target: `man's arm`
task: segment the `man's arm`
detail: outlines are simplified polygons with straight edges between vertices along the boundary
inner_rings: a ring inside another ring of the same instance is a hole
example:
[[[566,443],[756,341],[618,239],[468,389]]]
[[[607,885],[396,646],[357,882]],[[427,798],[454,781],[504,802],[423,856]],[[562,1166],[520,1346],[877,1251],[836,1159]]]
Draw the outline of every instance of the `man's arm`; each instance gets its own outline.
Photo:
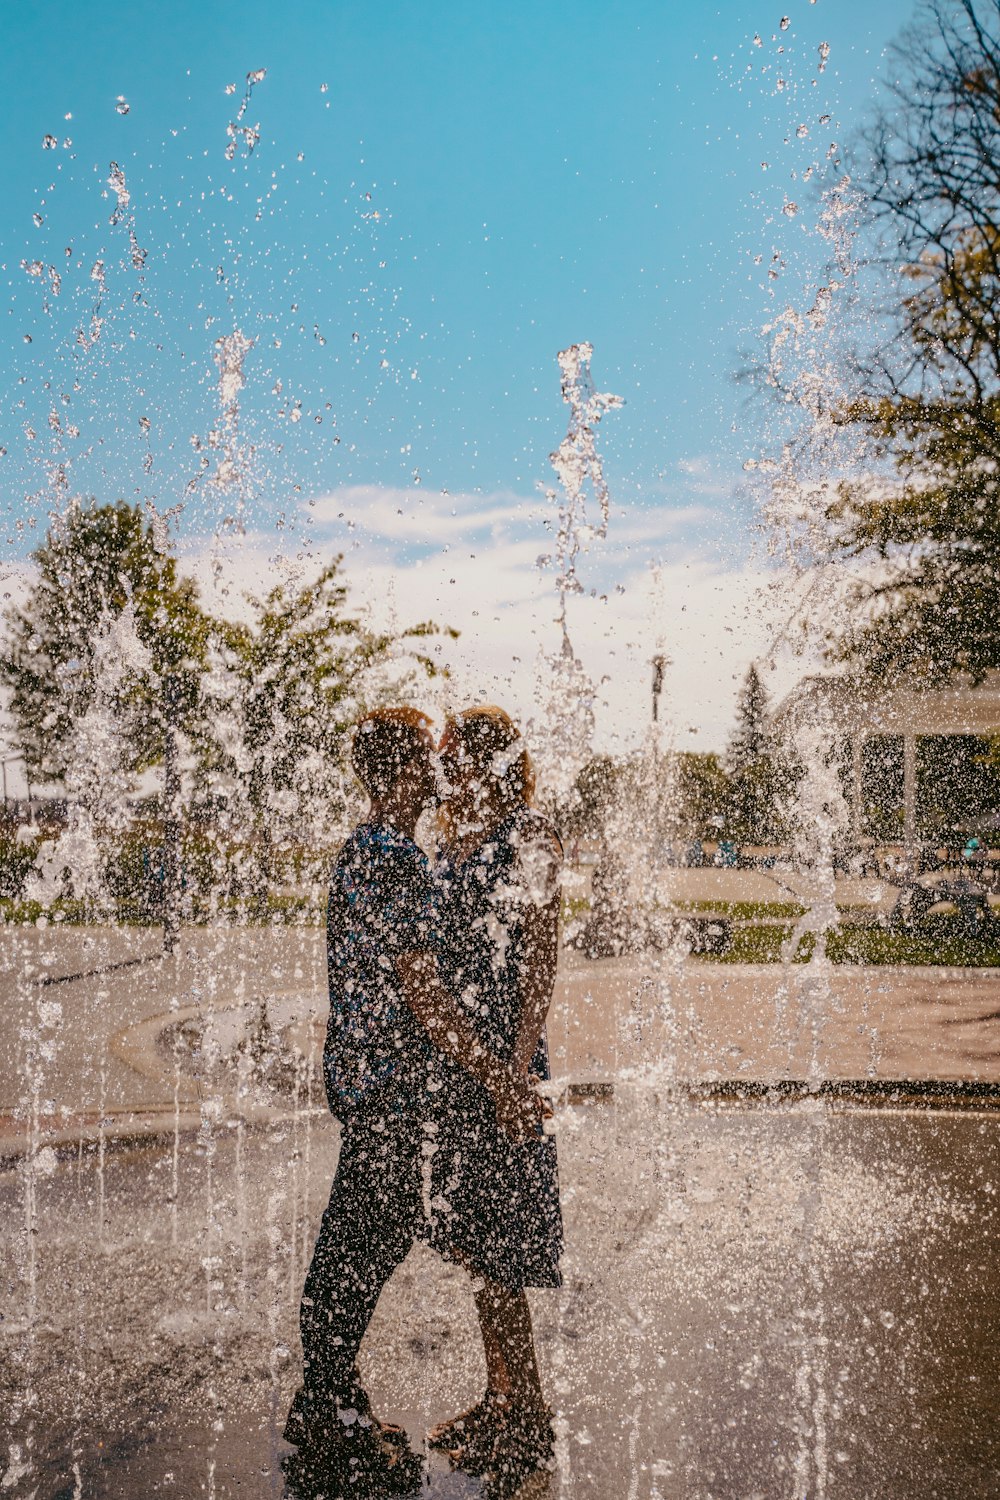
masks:
[[[537,1136],[541,1109],[540,1099],[529,1087],[523,1073],[517,1077],[480,1043],[463,1012],[441,981],[435,956],[430,952],[412,951],[397,956],[396,969],[404,1001],[416,1019],[425,1029],[435,1047],[453,1058],[484,1086],[494,1100],[500,1127],[515,1140],[526,1141]]]

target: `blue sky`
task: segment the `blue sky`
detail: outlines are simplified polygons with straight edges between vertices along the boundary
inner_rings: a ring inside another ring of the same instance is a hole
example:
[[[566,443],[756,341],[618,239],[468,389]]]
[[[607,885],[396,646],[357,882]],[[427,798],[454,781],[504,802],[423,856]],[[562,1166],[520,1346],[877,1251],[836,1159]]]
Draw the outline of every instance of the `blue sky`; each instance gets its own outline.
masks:
[[[596,383],[627,401],[603,423],[602,441],[621,537],[593,567],[599,589],[650,561],[688,558],[710,572],[746,569],[749,505],[739,492],[742,463],[763,442],[765,421],[731,379],[760,326],[807,283],[819,256],[805,171],[851,134],[871,102],[885,46],[910,16],[910,4],[790,0],[781,4],[557,3],[400,3],[96,5],[59,3],[8,10],[0,78],[6,190],[0,250],[5,332],[0,344],[0,482],[12,564],[33,546],[53,501],[53,465],[64,465],[68,491],[183,505],[179,530],[190,547],[214,532],[241,494],[201,482],[189,491],[221,416],[214,341],[238,328],[249,340],[235,446],[246,473],[244,583],[276,556],[352,547],[372,502],[365,567],[379,563],[398,579],[404,609],[449,615],[450,599],[407,593],[406,568],[441,551],[441,492],[456,498],[457,521],[503,496],[521,568],[535,543],[533,499],[564,428],[555,352],[578,339],[593,342]],[[412,506],[433,495],[434,523],[393,531],[386,494]],[[130,200],[114,226],[110,162],[121,166]],[[227,124],[260,128],[252,155],[241,137],[227,161]],[[100,338],[84,348],[100,287],[92,270],[104,263]],[[238,121],[248,71],[266,69]],[[146,259],[132,266],[129,232]],[[718,704],[704,723],[723,724]]]

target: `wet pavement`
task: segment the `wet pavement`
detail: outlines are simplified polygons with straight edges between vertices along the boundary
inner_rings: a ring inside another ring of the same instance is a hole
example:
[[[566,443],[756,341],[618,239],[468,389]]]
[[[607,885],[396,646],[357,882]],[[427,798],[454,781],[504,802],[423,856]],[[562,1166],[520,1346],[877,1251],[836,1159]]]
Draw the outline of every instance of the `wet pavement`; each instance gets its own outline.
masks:
[[[772,1497],[995,1496],[1000,1465],[1000,1300],[995,1263],[1000,1166],[993,1113],[847,1109],[815,1100],[765,1108],[693,1102],[671,1088],[621,1085],[614,1101],[560,1109],[558,1119],[567,1249],[562,1290],[531,1294],[545,1385],[558,1412],[557,1467],[547,1493],[568,1497]],[[296,1302],[335,1161],[337,1128],[327,1117],[304,1113],[256,1130],[222,1117],[158,1145],[50,1162],[33,1176],[33,1235],[26,1234],[24,1168],[0,1178],[5,1223],[20,1226],[5,1244],[4,1282],[11,1292],[0,1328],[8,1494],[89,1497],[281,1495],[279,1428],[297,1377]],[[484,1379],[467,1276],[417,1248],[389,1284],[363,1349],[363,1373],[380,1416],[404,1421],[413,1436],[479,1396]],[[478,1494],[476,1483],[437,1464],[426,1492],[440,1497]]]
[[[319,1053],[326,1011],[323,938],[319,929],[185,931],[176,957],[162,958],[157,933],[129,929],[7,930],[3,936],[9,962],[0,984],[5,1025],[0,1030],[0,1157],[24,1151],[32,1127],[38,1140],[55,1144],[86,1138],[128,1136],[199,1123],[202,1100],[219,1092],[217,1080],[169,1054],[161,1043],[167,1027],[192,1017],[247,1015],[264,1000],[305,1057]],[[567,1082],[613,1081],[620,1073],[652,1066],[687,1082],[723,1079],[780,1080],[786,1078],[1000,1080],[1000,1027],[996,1021],[1000,974],[992,969],[839,967],[817,974],[817,966],[745,966],[629,956],[593,961],[564,949],[548,1027],[553,1073]],[[33,1105],[24,1079],[28,1051],[44,1045],[37,1101]]]
[[[748,968],[659,959],[590,961],[564,953],[550,1025],[567,1249],[562,1290],[532,1295],[540,1356],[557,1419],[557,1463],[546,1492],[558,1497],[718,1500],[1000,1495],[1000,1279],[996,1273],[1000,1052],[994,971]],[[155,934],[71,930],[8,933],[17,963],[0,990],[6,1020],[0,1044],[0,1275],[0,1469],[5,1497],[281,1496],[281,1423],[298,1375],[297,1301],[337,1156],[337,1127],[323,1108],[316,1069],[324,1024],[321,932],[185,932],[177,957],[162,959]],[[467,1277],[418,1248],[389,1284],[363,1351],[364,1374],[380,1415],[404,1422],[417,1446],[426,1428],[479,1397],[484,1377]],[[244,1041],[264,1003],[277,1051],[268,1077],[249,1076]],[[436,1459],[425,1493],[460,1500],[480,1489]]]

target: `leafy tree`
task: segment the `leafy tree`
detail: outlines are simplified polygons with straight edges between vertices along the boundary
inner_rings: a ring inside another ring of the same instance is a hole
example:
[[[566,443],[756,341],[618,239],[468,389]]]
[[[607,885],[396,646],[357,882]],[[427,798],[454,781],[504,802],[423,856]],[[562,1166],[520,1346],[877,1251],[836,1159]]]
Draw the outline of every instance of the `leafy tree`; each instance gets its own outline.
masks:
[[[8,609],[0,652],[0,679],[11,690],[11,705],[32,777],[61,781],[72,805],[70,827],[47,862],[49,885],[68,867],[95,910],[102,910],[111,846],[122,842],[129,819],[126,796],[133,774],[162,762],[163,786],[159,806],[164,848],[150,851],[162,884],[166,945],[172,946],[179,918],[185,792],[192,786],[211,829],[199,842],[199,884],[217,895],[232,883],[263,910],[277,873],[275,851],[294,845],[320,859],[341,827],[345,805],[344,730],[368,705],[408,693],[418,678],[436,675],[429,639],[441,632],[429,621],[394,635],[375,633],[350,612],[338,557],[306,586],[277,585],[255,605],[251,624],[214,619],[201,608],[194,583],[178,575],[175,561],[158,548],[152,528],[137,507],[75,503],[53,526],[34,558],[39,572],[23,606]]]
[[[705,752],[676,752],[670,758],[668,773],[672,783],[673,819],[678,834],[690,837],[714,837],[718,830],[711,820],[724,813],[728,788],[728,777],[719,754]]]
[[[256,616],[251,624],[214,623],[205,691],[207,734],[200,790],[224,795],[230,835],[245,840],[247,853],[241,886],[260,904],[274,879],[276,851],[282,846],[309,847],[320,859],[341,831],[345,806],[344,731],[374,702],[407,694],[417,677],[434,676],[438,668],[422,644],[440,631],[431,621],[409,628],[396,637],[373,632],[348,610],[348,592],[337,557],[303,588],[278,583],[264,598],[251,600]]]
[[[74,504],[54,522],[33,557],[39,573],[23,605],[7,608],[0,650],[0,680],[8,689],[27,767],[34,779],[64,782],[75,751],[76,729],[101,696],[102,643],[109,630],[119,627],[120,649],[130,654],[116,671],[112,702],[102,705],[128,731],[124,754],[128,771],[138,771],[161,760],[167,719],[193,729],[197,714],[209,619],[200,608],[194,583],[178,576],[175,560],[158,549],[151,524],[137,508],[124,503],[98,505],[92,501]]]
[[[740,843],[756,845],[786,842],[789,832],[787,810],[799,773],[783,758],[774,754],[766,754],[744,766],[730,778],[725,801],[725,834]]]
[[[831,655],[884,675],[912,669],[934,680],[965,670],[976,680],[1000,664],[1000,322],[995,315],[1000,298],[1000,0],[930,0],[892,53],[888,106],[877,114],[855,154],[855,181],[863,188],[878,232],[886,277],[886,339],[858,368],[856,395],[839,405],[834,420],[870,433],[889,466],[885,473],[840,484],[826,514],[833,556],[861,563],[851,611],[830,634]]]
[[[571,837],[600,837],[610,809],[620,792],[623,770],[622,763],[607,755],[599,755],[587,762],[578,773],[566,806],[556,809],[557,822],[564,835]]]

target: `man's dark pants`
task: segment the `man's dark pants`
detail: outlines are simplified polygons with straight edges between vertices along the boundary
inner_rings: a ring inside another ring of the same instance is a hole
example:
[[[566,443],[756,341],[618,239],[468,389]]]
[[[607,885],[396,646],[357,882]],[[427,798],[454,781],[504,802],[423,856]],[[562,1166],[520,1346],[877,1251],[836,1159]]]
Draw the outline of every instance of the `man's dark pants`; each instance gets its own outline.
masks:
[[[374,1103],[361,1105],[343,1124],[339,1161],[304,1287],[300,1315],[305,1391],[311,1399],[350,1398],[354,1390],[356,1355],[385,1282],[409,1252],[423,1220],[423,1146],[428,1138],[419,1117]]]

